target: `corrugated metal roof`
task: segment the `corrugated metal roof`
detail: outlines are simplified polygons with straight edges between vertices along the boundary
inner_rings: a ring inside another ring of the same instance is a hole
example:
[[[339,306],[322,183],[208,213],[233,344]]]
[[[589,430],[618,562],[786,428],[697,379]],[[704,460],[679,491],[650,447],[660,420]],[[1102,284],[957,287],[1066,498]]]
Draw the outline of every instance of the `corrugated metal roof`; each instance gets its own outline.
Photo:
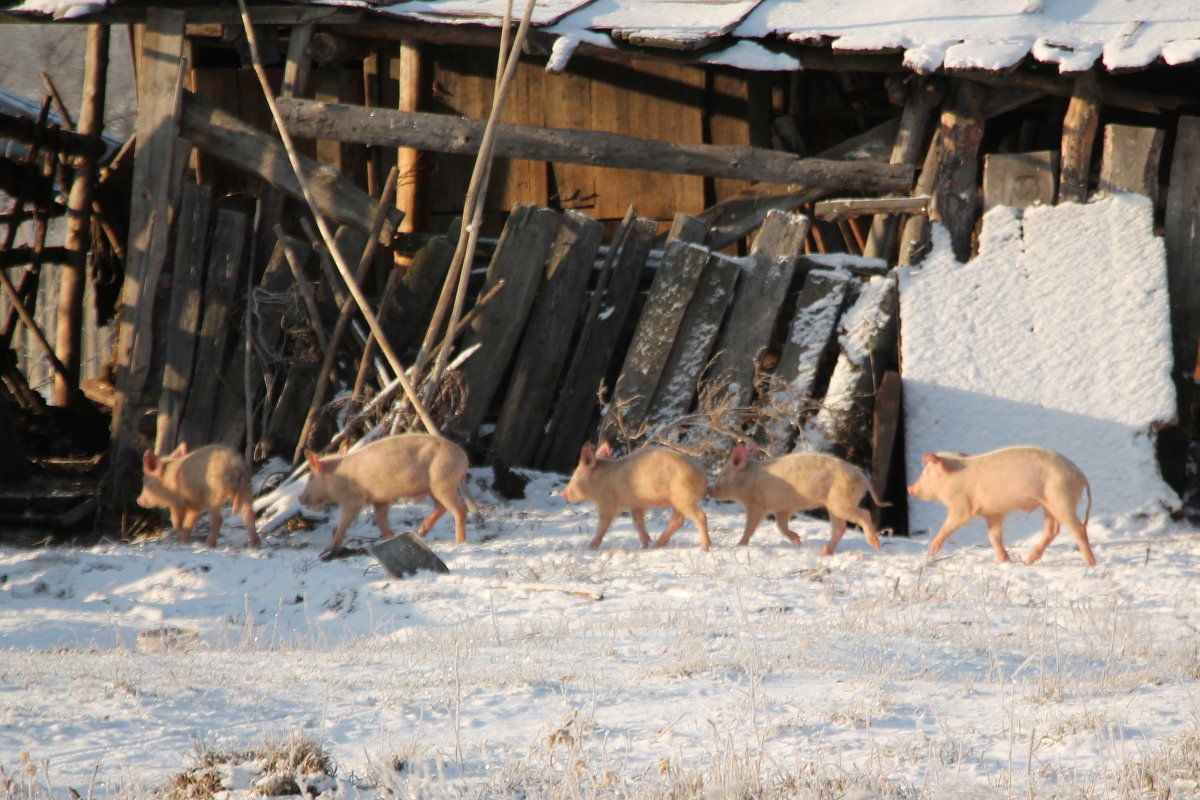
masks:
[[[780,43],[821,44],[838,51],[902,52],[905,64],[918,72],[948,68],[1007,69],[1029,56],[1069,72],[1084,70],[1098,62],[1110,70],[1141,68],[1158,61],[1173,65],[1200,59],[1200,4],[1194,0],[996,0],[986,3],[975,0],[657,0],[537,0],[532,23],[563,40],[557,51],[561,64],[579,41],[607,47],[632,44],[648,48],[692,49],[708,46],[702,60],[748,69],[771,70],[796,69],[797,61]],[[295,4],[354,6],[382,14],[440,24],[501,25],[507,0],[413,0],[396,3],[371,3],[348,0],[306,0]],[[77,17],[105,7],[107,0],[24,0],[8,9],[17,13],[35,12],[61,17]],[[512,0],[512,14],[518,18],[525,9],[524,0]]]

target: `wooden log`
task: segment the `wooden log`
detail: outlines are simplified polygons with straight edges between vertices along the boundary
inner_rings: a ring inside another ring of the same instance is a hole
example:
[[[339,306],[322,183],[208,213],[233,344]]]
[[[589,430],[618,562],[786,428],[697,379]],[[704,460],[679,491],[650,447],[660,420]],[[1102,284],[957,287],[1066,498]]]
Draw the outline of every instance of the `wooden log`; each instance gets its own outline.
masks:
[[[208,101],[190,93],[184,93],[179,132],[192,144],[209,155],[260,177],[279,190],[296,199],[303,199],[303,194],[288,160],[285,149],[275,138],[221,110]],[[302,156],[298,157],[320,213],[339,223],[364,231],[369,230],[375,201],[331,167]],[[389,240],[400,218],[398,211],[390,217],[382,235],[385,241]]]
[[[1086,202],[1089,195],[1089,178],[1093,145],[1098,124],[1100,108],[1097,85],[1097,77],[1093,71],[1087,71],[1078,78],[1064,119],[1061,150],[1061,175],[1059,185],[1059,202]]]
[[[767,441],[761,442],[771,452],[779,454],[790,452],[791,439],[802,429],[805,420],[813,413],[827,383],[832,363],[836,358],[837,325],[849,295],[853,281],[847,272],[815,269],[807,274],[797,301],[795,313],[775,369],[766,417]]]
[[[689,411],[698,392],[701,375],[709,360],[721,328],[721,323],[733,299],[735,285],[741,272],[739,262],[722,254],[710,254],[680,325],[649,408],[648,417],[651,431],[674,422]]]
[[[494,454],[510,465],[533,466],[540,438],[550,415],[575,328],[582,309],[587,282],[592,272],[604,229],[602,224],[574,211],[564,211],[542,285],[526,325],[496,426],[491,448]]]
[[[594,291],[587,318],[547,430],[538,454],[538,466],[566,473],[574,466],[593,419],[598,410],[597,395],[599,387],[607,374],[622,330],[635,303],[639,280],[656,235],[658,224],[655,220],[630,219],[609,245],[613,254],[609,276]]]
[[[121,507],[133,498],[140,484],[138,426],[151,364],[151,331],[158,281],[167,252],[169,228],[180,178],[171,167],[177,163],[175,154],[179,133],[176,121],[183,61],[185,15],[181,10],[149,8],[138,74],[140,103],[138,107],[132,196],[130,214],[130,238],[122,289],[121,312],[117,341],[117,370],[112,423],[111,500]]]
[[[531,206],[519,206],[511,213],[487,272],[482,293],[487,293],[498,281],[505,280],[505,287],[499,301],[490,305],[477,318],[464,337],[463,350],[478,343],[481,347],[463,367],[462,378],[468,394],[461,414],[449,423],[456,432],[465,438],[474,439],[506,371],[542,280],[558,226],[559,214],[553,210]]]
[[[1120,191],[1143,195],[1157,202],[1159,195],[1158,171],[1166,132],[1158,128],[1110,124],[1105,126],[1102,159],[1099,177],[1098,190],[1110,193]]]
[[[59,274],[59,304],[55,346],[57,355],[67,368],[67,375],[56,378],[53,395],[55,406],[68,407],[77,399],[82,356],[83,301],[86,282],[87,256],[91,248],[93,186],[98,171],[95,158],[83,157],[77,160],[68,199],[68,220],[64,240],[71,257]],[[79,121],[79,133],[93,139],[99,144],[103,123],[108,56],[109,30],[106,25],[89,26],[85,61],[84,88]]]
[[[785,296],[794,276],[797,260],[802,254],[810,223],[807,217],[772,210],[767,216],[748,257],[727,322],[718,344],[719,351],[712,368],[712,380],[726,385],[728,394],[735,406],[745,406],[753,396],[755,372],[761,353],[769,344]]]
[[[970,256],[978,203],[977,167],[978,151],[984,128],[983,106],[986,90],[977,84],[959,80],[952,88],[950,98],[942,113],[940,123],[940,140],[930,207],[930,219],[942,223],[949,231],[954,252],[959,261],[967,261]]]
[[[499,124],[494,156],[626,169],[819,186],[827,190],[872,192],[905,191],[912,185],[912,167],[861,161],[801,158],[778,151],[742,146],[692,145],[634,138],[602,131],[586,131]],[[424,150],[470,155],[477,153],[485,123],[442,114],[397,111],[318,102],[292,98],[279,102],[288,130],[295,135],[352,142],[383,147],[413,147]]]
[[[206,271],[202,314],[192,379],[179,429],[179,440],[194,448],[215,440],[222,428],[216,414],[218,398],[223,382],[240,385],[242,376],[229,374],[228,344],[235,321],[233,314],[236,298],[242,294],[239,276],[243,263],[249,220],[244,213],[230,209],[222,209],[217,212]]]
[[[1054,150],[1022,153],[988,154],[984,156],[983,195],[984,211],[1000,205],[1021,209],[1036,205],[1053,205],[1056,193],[1058,153]]]
[[[673,239],[668,245],[652,283],[602,422],[601,437],[641,439],[649,408],[679,328],[710,254],[707,248]]]
[[[167,322],[168,326],[163,375],[156,422],[155,452],[161,454],[170,452],[178,445],[177,434],[192,377],[197,337],[200,330],[204,267],[210,223],[213,191],[210,186],[190,184],[183,189],[176,228],[175,251]],[[194,440],[193,445],[207,444]]]

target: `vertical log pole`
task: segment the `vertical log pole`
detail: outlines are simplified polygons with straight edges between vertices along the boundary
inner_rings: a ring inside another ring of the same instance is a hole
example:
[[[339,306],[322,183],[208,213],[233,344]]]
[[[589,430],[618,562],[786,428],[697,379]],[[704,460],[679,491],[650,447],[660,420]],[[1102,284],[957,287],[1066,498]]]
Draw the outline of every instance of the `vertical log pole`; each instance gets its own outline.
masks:
[[[130,213],[130,241],[122,292],[122,312],[118,330],[116,390],[112,420],[113,442],[110,495],[119,507],[132,498],[140,477],[137,469],[138,425],[144,409],[144,392],[151,368],[152,322],[156,290],[166,254],[177,179],[172,167],[176,164],[175,151],[179,137],[178,116],[184,66],[185,14],[181,10],[149,8],[138,66],[138,104],[133,191]]]
[[[909,87],[899,129],[889,163],[915,166],[921,155],[933,109],[942,101],[942,89],[940,81],[916,75]],[[901,217],[877,214],[873,219],[867,243],[863,250],[863,255],[872,258],[889,258]]]
[[[1097,79],[1094,71],[1088,71],[1077,79],[1064,121],[1061,149],[1061,169],[1058,202],[1086,202],[1088,197],[1088,185],[1093,146],[1098,126],[1099,110]]]
[[[86,279],[86,267],[90,244],[92,192],[97,173],[96,157],[93,152],[79,159],[68,199],[65,244],[70,260],[62,266],[59,278],[59,303],[56,342],[56,354],[67,370],[66,375],[56,375],[52,403],[63,408],[70,405],[80,378],[83,302]],[[106,98],[106,78],[108,62],[109,30],[108,25],[91,25],[88,34],[83,93],[78,125],[79,131],[97,145],[100,141]]]
[[[399,178],[395,206],[406,213],[399,228],[401,232],[414,232],[423,220],[420,204],[420,151],[410,148],[398,148],[396,161]],[[421,44],[414,42],[401,42],[399,48],[399,90],[398,111],[421,111],[422,88],[425,78]]]
[[[966,262],[971,254],[973,233],[978,203],[978,152],[984,128],[983,104],[987,90],[982,85],[960,79],[951,89],[952,94],[941,116],[937,157],[929,214],[931,220],[940,222],[949,230],[955,256],[960,261]]]

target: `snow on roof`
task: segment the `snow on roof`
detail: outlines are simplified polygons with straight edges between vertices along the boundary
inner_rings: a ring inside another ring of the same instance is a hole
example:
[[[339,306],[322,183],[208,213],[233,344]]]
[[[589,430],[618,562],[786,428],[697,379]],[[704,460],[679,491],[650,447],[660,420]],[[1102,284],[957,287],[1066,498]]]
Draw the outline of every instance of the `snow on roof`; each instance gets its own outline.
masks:
[[[582,40],[613,47],[623,42],[655,48],[687,49],[722,43],[730,45],[704,54],[706,62],[754,70],[795,70],[795,57],[778,55],[772,41],[825,44],[839,51],[902,52],[906,66],[922,72],[944,68],[1007,69],[1029,56],[1068,72],[1086,70],[1098,61],[1108,70],[1137,69],[1159,60],[1171,66],[1200,59],[1200,5],[1191,0],[1157,0],[1151,3],[1122,0],[998,0],[994,3],[960,0],[730,0],[537,0],[532,23],[567,40],[563,53]],[[415,0],[377,5],[345,0],[310,0],[308,4],[371,7],[375,12],[444,24],[501,25],[507,0]],[[24,0],[7,9],[11,12],[48,14],[57,18],[82,16],[104,8],[108,0]],[[512,14],[517,18],[524,12],[525,0],[512,0]]]
[[[955,259],[944,227],[934,225],[935,249],[920,267],[900,272],[901,356],[904,391],[907,473],[911,481],[921,472],[923,452],[954,451],[978,454],[1005,446],[1027,444],[1059,451],[1078,464],[1089,478],[1094,496],[1093,517],[1177,508],[1179,500],[1158,472],[1153,431],[1176,416],[1164,245],[1153,233],[1153,206],[1142,196],[1119,194],[1085,205],[1071,203],[1018,210],[999,206],[985,214],[978,256],[964,265]],[[940,503],[910,503],[910,530],[937,530],[946,514]],[[1013,533],[1041,528],[1041,515],[1011,515]],[[975,521],[964,532],[986,542],[983,523]]]

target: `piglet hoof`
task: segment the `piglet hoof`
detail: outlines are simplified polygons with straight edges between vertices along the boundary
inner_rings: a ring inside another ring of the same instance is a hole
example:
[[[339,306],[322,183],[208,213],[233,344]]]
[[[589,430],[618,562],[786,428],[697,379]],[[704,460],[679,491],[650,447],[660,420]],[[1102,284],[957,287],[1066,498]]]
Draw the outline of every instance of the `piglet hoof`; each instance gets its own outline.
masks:
[[[820,551],[820,556],[831,556],[834,552],[834,548],[828,545]]]

